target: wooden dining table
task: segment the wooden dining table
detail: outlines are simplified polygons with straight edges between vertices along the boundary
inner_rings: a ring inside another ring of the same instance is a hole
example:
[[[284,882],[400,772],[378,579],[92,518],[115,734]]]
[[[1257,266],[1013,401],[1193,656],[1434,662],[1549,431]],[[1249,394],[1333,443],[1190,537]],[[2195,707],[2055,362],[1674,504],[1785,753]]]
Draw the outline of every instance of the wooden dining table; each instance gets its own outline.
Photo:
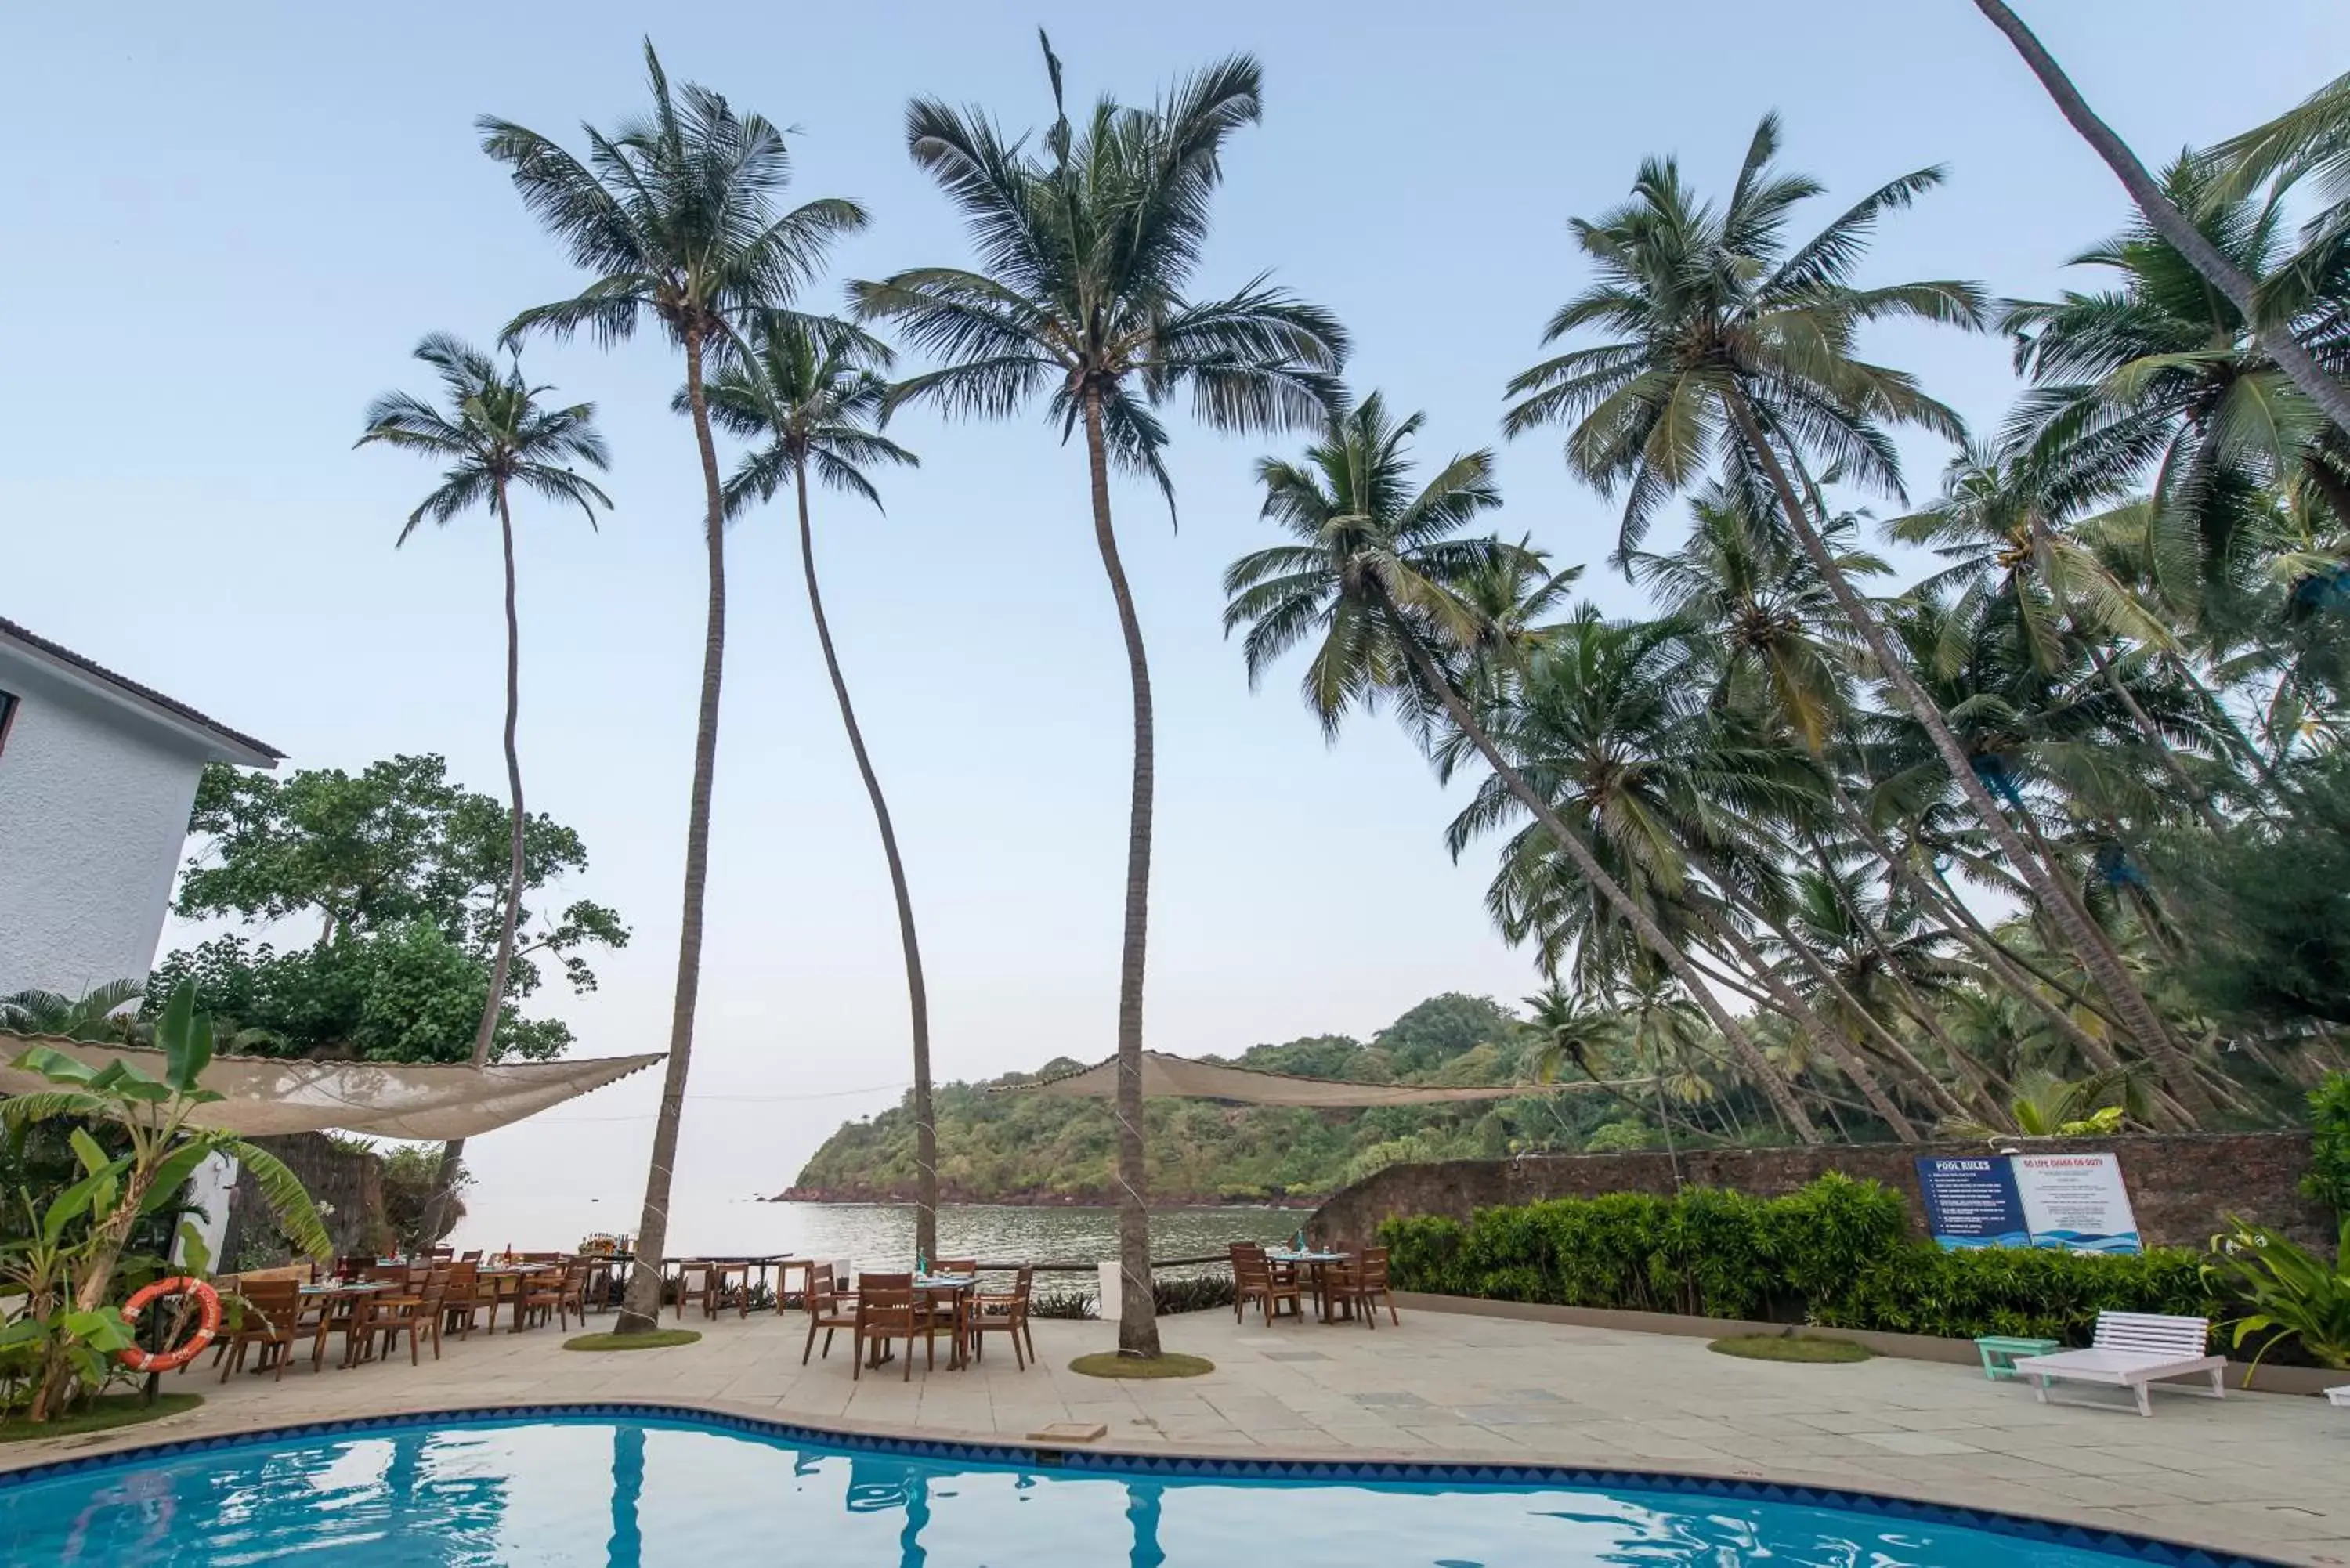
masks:
[[[927,1308],[945,1304],[951,1308],[951,1337],[949,1370],[962,1370],[968,1363],[967,1348],[971,1303],[976,1293],[977,1273],[945,1275],[916,1275],[913,1280],[914,1292]]]
[[[364,1299],[402,1288],[385,1282],[330,1281],[301,1285],[298,1294],[303,1304],[318,1303],[322,1308],[314,1336],[313,1354],[314,1370],[323,1366],[328,1335],[339,1327],[347,1336],[346,1366],[350,1365],[348,1341],[359,1303]]]
[[[1310,1288],[1315,1296],[1319,1320],[1326,1324],[1336,1322],[1333,1293],[1329,1288],[1328,1271],[1353,1262],[1353,1253],[1339,1251],[1267,1249],[1264,1255],[1269,1263],[1286,1264],[1306,1271]]]

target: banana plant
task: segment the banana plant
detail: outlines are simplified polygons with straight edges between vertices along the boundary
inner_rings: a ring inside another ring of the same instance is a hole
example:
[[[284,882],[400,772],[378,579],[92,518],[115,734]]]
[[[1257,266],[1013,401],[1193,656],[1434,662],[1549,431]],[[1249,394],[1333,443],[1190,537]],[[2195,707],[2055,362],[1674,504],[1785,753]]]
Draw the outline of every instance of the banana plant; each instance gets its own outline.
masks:
[[[24,1236],[0,1245],[0,1287],[24,1303],[0,1333],[0,1366],[12,1387],[29,1381],[36,1390],[32,1417],[36,1422],[57,1413],[42,1398],[54,1386],[73,1385],[92,1393],[106,1382],[109,1355],[132,1343],[132,1335],[119,1309],[110,1305],[92,1313],[61,1309],[70,1296],[79,1263],[92,1241],[86,1223],[97,1186],[87,1175],[40,1209],[29,1191],[20,1189],[16,1196],[26,1219]]]
[[[2231,1234],[2213,1238],[2211,1261],[2204,1264],[2205,1278],[2239,1296],[2250,1310],[2220,1327],[2233,1330],[2232,1345],[2240,1348],[2253,1334],[2267,1334],[2251,1367],[2282,1342],[2297,1339],[2311,1358],[2328,1368],[2350,1368],[2350,1217],[2342,1221],[2336,1257],[2330,1261],[2270,1227],[2230,1217]]]
[[[199,1165],[217,1154],[233,1158],[252,1173],[282,1233],[306,1252],[325,1261],[332,1251],[317,1209],[297,1177],[273,1154],[234,1133],[190,1125],[193,1113],[225,1097],[199,1081],[214,1055],[212,1020],[194,1010],[192,981],[183,981],[172,994],[154,1029],[164,1068],[159,1078],[118,1058],[99,1068],[52,1046],[33,1045],[12,1064],[58,1086],[0,1102],[0,1124],[11,1129],[56,1117],[114,1124],[128,1133],[128,1152],[111,1158],[82,1127],[68,1135],[85,1174],[58,1199],[87,1213],[90,1231],[86,1251],[73,1266],[70,1293],[57,1303],[59,1311],[88,1315],[109,1311],[122,1255],[139,1219],[169,1204]],[[36,1398],[36,1420],[59,1407],[76,1376],[64,1365],[52,1365]]]

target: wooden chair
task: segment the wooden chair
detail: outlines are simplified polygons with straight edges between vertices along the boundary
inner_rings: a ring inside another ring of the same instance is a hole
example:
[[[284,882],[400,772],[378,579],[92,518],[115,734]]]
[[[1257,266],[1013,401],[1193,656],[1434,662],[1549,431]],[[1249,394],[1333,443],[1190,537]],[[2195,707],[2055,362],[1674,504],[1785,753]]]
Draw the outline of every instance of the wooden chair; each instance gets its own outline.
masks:
[[[867,1346],[871,1344],[877,1355],[894,1340],[902,1337],[906,1343],[905,1364],[900,1381],[910,1380],[912,1342],[919,1334],[925,1345],[929,1369],[935,1369],[936,1315],[925,1307],[914,1288],[911,1273],[866,1274],[860,1277],[855,1328],[856,1360],[851,1374],[855,1381],[867,1357]]]
[[[557,1268],[537,1270],[523,1277],[515,1306],[515,1318],[518,1327],[542,1324],[551,1318],[564,1324],[569,1302],[567,1271]]]
[[[1333,1300],[1358,1312],[1367,1326],[1375,1329],[1378,1306],[1383,1302],[1395,1326],[1399,1326],[1399,1316],[1396,1309],[1389,1282],[1388,1251],[1381,1247],[1362,1248],[1352,1263],[1332,1272],[1330,1288]]]
[[[806,1366],[815,1346],[817,1330],[825,1331],[824,1352],[827,1355],[836,1331],[843,1327],[851,1328],[853,1335],[858,1328],[857,1298],[838,1292],[831,1263],[813,1263],[805,1299],[809,1312],[810,1326],[802,1363]]]
[[[467,1338],[478,1317],[482,1302],[477,1262],[470,1259],[451,1264],[442,1301],[442,1328],[444,1333],[454,1329],[462,1339]],[[494,1300],[493,1296],[491,1308],[494,1313]]]
[[[224,1384],[231,1373],[243,1369],[248,1350],[255,1345],[262,1346],[262,1359],[258,1370],[268,1369],[275,1361],[275,1379],[280,1382],[297,1332],[300,1313],[299,1281],[288,1279],[245,1282],[241,1288],[242,1302],[234,1304],[237,1324],[226,1335],[227,1351],[220,1379]]]
[[[712,1264],[701,1260],[683,1260],[677,1264],[675,1314],[681,1320],[689,1299],[698,1301],[702,1306],[705,1317],[714,1319],[718,1314],[718,1273]]]
[[[551,1285],[556,1298],[556,1314],[559,1329],[567,1327],[569,1316],[576,1313],[584,1328],[588,1312],[588,1296],[589,1279],[595,1265],[586,1261],[575,1261],[566,1266]]]
[[[212,1365],[216,1367],[226,1358],[229,1342],[225,1326],[234,1320],[234,1309],[230,1299],[241,1293],[242,1285],[241,1276],[236,1274],[213,1275],[210,1282],[222,1303],[224,1330],[213,1341]],[[192,1362],[179,1367],[180,1374],[184,1376]]]
[[[456,1261],[463,1262],[471,1262],[478,1265],[483,1261],[484,1251],[480,1248],[463,1251]]]
[[[1243,1316],[1246,1304],[1253,1301],[1260,1304],[1268,1327],[1279,1314],[1279,1303],[1285,1300],[1290,1303],[1292,1316],[1304,1320],[1302,1287],[1294,1275],[1284,1278],[1274,1275],[1262,1249],[1245,1251],[1235,1246],[1232,1262],[1234,1272],[1236,1315]]]
[[[361,1358],[369,1358],[379,1350],[373,1342],[380,1335],[380,1355],[388,1360],[404,1333],[409,1339],[412,1366],[421,1363],[421,1338],[429,1334],[433,1343],[436,1361],[441,1356],[441,1318],[452,1274],[446,1267],[429,1271],[423,1287],[410,1294],[388,1293],[363,1300],[355,1334],[348,1337],[353,1350],[365,1347]]]
[[[435,1263],[451,1262],[455,1260],[455,1251],[452,1246],[444,1244],[432,1247],[429,1253],[430,1260]]]
[[[1028,1361],[1035,1357],[1028,1324],[1034,1269],[1026,1263],[1016,1270],[1014,1285],[1009,1293],[998,1294],[983,1293],[973,1296],[967,1325],[974,1358],[983,1357],[985,1335],[990,1333],[1003,1333],[1011,1342],[1018,1369],[1024,1372]],[[1026,1355],[1022,1355],[1024,1340],[1026,1345]]]
[[[941,1324],[952,1333],[960,1303],[965,1298],[963,1293],[943,1293],[930,1299],[931,1310]],[[931,1262],[930,1272],[936,1276],[962,1275],[976,1275],[979,1271],[978,1261],[972,1259],[941,1260]]]

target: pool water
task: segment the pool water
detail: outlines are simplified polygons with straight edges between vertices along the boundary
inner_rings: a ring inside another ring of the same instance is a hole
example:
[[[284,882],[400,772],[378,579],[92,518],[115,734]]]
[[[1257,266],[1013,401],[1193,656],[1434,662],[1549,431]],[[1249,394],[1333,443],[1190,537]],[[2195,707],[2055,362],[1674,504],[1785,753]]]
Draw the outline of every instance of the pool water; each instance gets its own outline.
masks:
[[[262,1442],[0,1486],[0,1562],[130,1568],[158,1563],[231,1568],[332,1549],[335,1568],[389,1565],[813,1563],[837,1568],[1227,1568],[1255,1562],[1292,1568],[1569,1568],[1574,1565],[1829,1568],[2112,1568],[2116,1556],[1962,1528],[1820,1508],[1672,1493],[1438,1485],[1258,1482],[991,1466],[827,1449],[664,1420],[583,1419],[385,1428],[287,1445]]]

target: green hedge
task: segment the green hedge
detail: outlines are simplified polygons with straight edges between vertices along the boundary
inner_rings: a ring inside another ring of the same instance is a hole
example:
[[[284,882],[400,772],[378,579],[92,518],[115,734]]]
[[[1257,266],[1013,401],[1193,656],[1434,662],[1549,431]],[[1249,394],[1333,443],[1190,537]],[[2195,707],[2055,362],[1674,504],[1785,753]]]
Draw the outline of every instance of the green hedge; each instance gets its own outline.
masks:
[[[2085,1344],[2102,1309],[2218,1316],[2194,1253],[2166,1249],[2131,1257],[1991,1249],[1949,1251],[1909,1239],[1904,1199],[1881,1185],[1829,1174],[1791,1196],[1771,1199],[1698,1188],[1673,1198],[1626,1193],[1481,1210],[1467,1223],[1430,1216],[1389,1220],[1379,1229],[1399,1289],[1492,1299],[1880,1330],[1964,1338],[1988,1334],[2025,1334]]]

